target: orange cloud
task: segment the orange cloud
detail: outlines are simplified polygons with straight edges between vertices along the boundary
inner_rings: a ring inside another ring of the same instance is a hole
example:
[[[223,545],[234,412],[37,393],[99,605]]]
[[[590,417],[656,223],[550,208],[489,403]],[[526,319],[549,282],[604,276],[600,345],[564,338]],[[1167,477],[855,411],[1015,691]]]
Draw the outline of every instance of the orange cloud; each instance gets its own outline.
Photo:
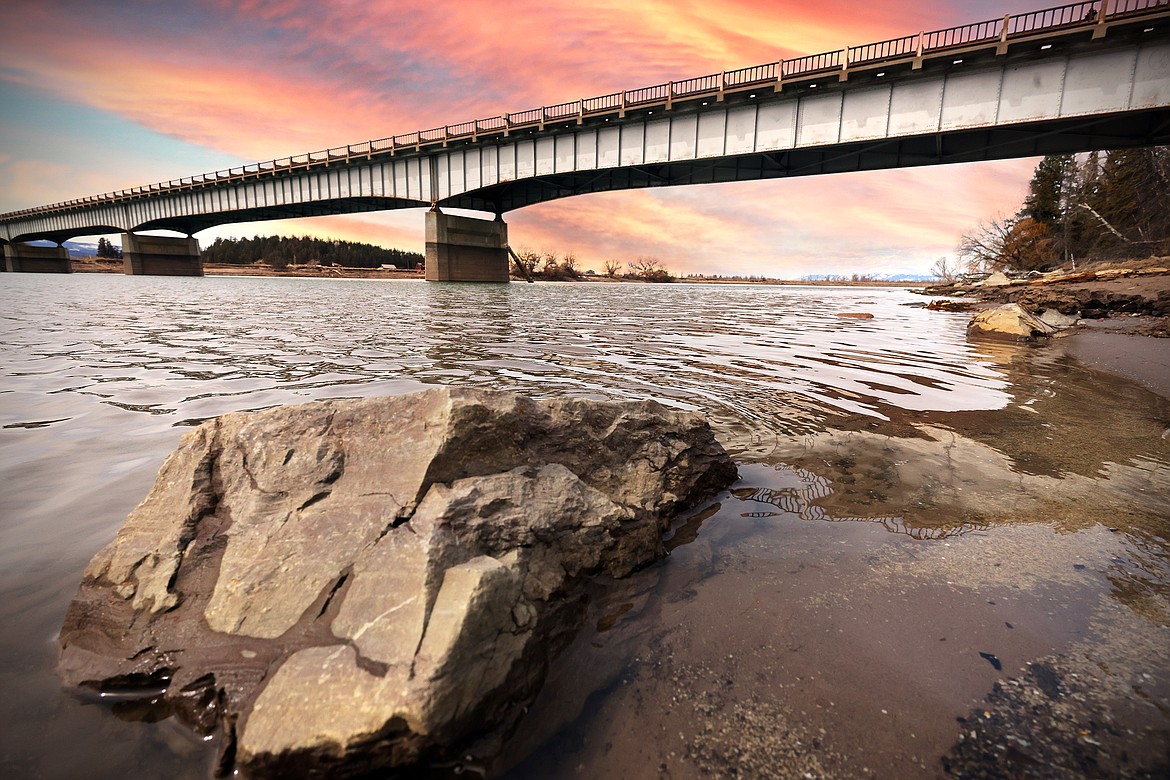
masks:
[[[0,78],[65,100],[109,111],[155,132],[222,153],[225,167],[404,132],[836,48],[1002,14],[1004,2],[939,3],[911,10],[893,0],[804,2],[759,0],[600,0],[585,5],[571,0],[513,0],[509,2],[408,0],[321,5],[304,0],[206,0],[179,5],[107,0],[78,5],[58,0],[15,0],[5,13],[9,35],[0,51]],[[510,215],[513,242],[604,258],[655,254],[678,272],[754,268],[770,273],[804,265],[855,262],[881,254],[884,261],[921,264],[952,248],[962,230],[992,212],[1015,209],[1032,164],[1018,162],[931,170],[889,172],[594,195],[545,204]],[[98,192],[199,173],[167,159],[135,160],[134,138],[127,138],[124,164],[94,165],[100,175],[41,168],[41,179],[26,174],[20,197],[48,203],[77,195],[79,185]],[[280,231],[325,234],[421,249],[421,211],[217,228],[207,236]],[[34,158],[51,160],[51,149],[35,155],[7,150],[31,172]]]

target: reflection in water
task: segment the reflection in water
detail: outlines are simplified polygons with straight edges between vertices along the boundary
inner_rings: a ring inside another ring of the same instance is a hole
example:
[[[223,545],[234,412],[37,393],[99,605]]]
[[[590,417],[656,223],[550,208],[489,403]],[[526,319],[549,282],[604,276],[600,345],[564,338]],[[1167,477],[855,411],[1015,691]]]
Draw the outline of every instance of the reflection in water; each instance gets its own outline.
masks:
[[[804,521],[855,522],[877,523],[892,533],[904,534],[916,540],[938,540],[989,528],[989,524],[967,522],[951,525],[929,527],[907,524],[902,516],[834,516],[813,502],[830,496],[833,492],[830,481],[805,469],[782,463],[775,467],[781,484],[795,480],[800,486],[768,487],[745,487],[732,490],[731,495],[742,501],[751,501],[769,504]],[[741,517],[756,518],[775,517],[780,513],[768,511],[742,512]]]

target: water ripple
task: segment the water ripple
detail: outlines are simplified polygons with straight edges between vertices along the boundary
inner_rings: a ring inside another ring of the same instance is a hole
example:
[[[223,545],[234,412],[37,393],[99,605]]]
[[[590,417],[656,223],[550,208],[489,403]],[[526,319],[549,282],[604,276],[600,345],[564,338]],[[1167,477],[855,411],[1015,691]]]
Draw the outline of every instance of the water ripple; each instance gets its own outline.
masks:
[[[66,420],[96,402],[173,425],[230,411],[334,395],[365,395],[429,384],[459,384],[520,390],[537,396],[574,395],[601,398],[654,398],[674,407],[704,411],[731,441],[812,431],[832,412],[884,416],[883,409],[938,410],[1001,408],[1008,401],[1005,378],[966,344],[962,319],[902,306],[913,297],[905,291],[876,289],[614,284],[476,286],[354,280],[87,277],[17,277],[4,280],[1,361],[5,388],[38,398],[30,407],[7,400],[0,409],[1,425],[29,428],[45,420]],[[856,310],[872,313],[873,319],[859,320],[835,316]]]

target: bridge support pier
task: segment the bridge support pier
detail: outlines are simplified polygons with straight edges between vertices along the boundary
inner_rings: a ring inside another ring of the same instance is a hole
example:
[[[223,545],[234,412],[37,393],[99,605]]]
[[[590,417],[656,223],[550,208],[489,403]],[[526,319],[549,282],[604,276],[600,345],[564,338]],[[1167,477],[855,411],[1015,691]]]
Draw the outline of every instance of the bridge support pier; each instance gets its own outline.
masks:
[[[484,220],[443,214],[437,208],[427,212],[425,220],[425,280],[430,281],[496,282],[509,282],[509,271],[507,225],[502,219]]]
[[[34,246],[22,243],[11,243],[4,245],[5,271],[10,272],[41,273],[72,273],[72,267],[67,248],[62,246],[50,247]]]
[[[203,265],[198,242],[195,238],[181,238],[137,235],[132,233],[124,233],[122,239],[124,273],[128,275],[158,275],[203,276]]]

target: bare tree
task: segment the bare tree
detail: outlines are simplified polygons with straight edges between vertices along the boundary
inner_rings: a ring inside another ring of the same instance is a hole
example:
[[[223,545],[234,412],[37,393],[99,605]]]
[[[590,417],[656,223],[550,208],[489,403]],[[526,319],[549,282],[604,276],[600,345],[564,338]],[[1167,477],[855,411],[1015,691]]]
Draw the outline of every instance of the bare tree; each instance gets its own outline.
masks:
[[[558,259],[555,252],[544,251],[541,260],[543,263],[542,273],[549,275],[555,275],[558,268]]]
[[[641,275],[658,270],[661,266],[657,258],[649,256],[639,256],[636,260],[629,263],[629,266],[634,273]]]
[[[976,228],[961,237],[957,252],[960,261],[971,270],[1004,267],[1004,250],[1015,224],[1015,220],[998,216],[981,222]]]
[[[959,264],[950,262],[946,256],[941,256],[932,266],[930,271],[940,282],[948,284],[956,282],[962,274],[962,269]]]
[[[636,260],[629,263],[631,270],[645,281],[652,281],[659,282],[670,281],[672,278],[667,270],[663,267],[657,258],[649,256],[639,256]]]
[[[622,267],[622,262],[616,259],[609,259],[604,262],[604,272],[607,277],[614,278],[621,269]]]
[[[517,261],[526,273],[525,276],[528,277],[535,273],[541,260],[541,254],[525,248],[521,248],[516,254]]]

